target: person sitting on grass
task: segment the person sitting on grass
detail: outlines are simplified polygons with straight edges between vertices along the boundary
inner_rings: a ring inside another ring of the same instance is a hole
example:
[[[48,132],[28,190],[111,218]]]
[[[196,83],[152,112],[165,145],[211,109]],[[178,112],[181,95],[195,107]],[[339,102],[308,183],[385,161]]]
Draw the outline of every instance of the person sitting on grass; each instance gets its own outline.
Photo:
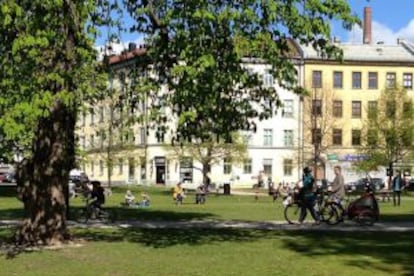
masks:
[[[183,190],[181,182],[178,182],[176,186],[174,187],[173,192],[173,199],[175,200],[176,204],[182,204],[183,200],[185,197],[184,192],[184,188]]]
[[[143,207],[149,207],[150,205],[150,197],[147,192],[143,192],[141,193],[142,199],[141,204],[139,204]]]
[[[127,190],[124,199],[125,197],[125,203],[127,206],[131,206],[135,205],[135,197],[130,190]]]

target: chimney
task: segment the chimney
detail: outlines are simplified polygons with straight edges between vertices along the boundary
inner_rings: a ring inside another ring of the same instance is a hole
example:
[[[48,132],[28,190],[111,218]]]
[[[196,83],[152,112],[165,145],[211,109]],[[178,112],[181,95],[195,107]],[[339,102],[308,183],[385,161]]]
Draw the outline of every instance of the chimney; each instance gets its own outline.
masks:
[[[363,32],[363,44],[371,44],[372,42],[372,11],[370,7],[365,7],[364,9],[364,13]]]

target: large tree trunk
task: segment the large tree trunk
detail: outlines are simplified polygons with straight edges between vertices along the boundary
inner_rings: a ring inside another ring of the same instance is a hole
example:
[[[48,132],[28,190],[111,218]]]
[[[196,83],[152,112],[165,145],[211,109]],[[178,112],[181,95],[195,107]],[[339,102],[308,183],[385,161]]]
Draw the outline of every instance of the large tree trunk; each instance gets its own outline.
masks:
[[[69,238],[67,230],[67,205],[65,200],[65,196],[68,192],[68,186],[69,172],[74,163],[74,138],[75,116],[74,111],[69,108],[57,100],[51,110],[50,116],[39,121],[33,144],[33,158],[23,163],[18,172],[18,183],[24,205],[26,216],[21,227],[18,231],[16,237],[17,244],[27,244],[31,245],[38,244],[48,245],[61,243]]]

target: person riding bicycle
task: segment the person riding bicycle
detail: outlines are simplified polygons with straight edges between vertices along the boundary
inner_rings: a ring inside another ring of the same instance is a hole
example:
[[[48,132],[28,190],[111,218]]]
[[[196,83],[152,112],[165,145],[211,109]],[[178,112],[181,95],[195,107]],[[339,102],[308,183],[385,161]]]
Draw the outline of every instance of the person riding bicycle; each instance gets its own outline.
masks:
[[[303,205],[301,219],[300,219],[302,223],[305,219],[307,213],[306,208],[310,211],[311,215],[315,221],[316,225],[320,223],[320,218],[314,207],[315,203],[315,195],[313,189],[314,191],[315,180],[309,167],[305,167],[303,170],[303,187],[301,188],[300,195]]]
[[[101,210],[102,208],[102,206],[105,202],[105,198],[104,189],[99,181],[91,181],[91,183],[93,187],[90,195],[90,199],[94,200],[88,205],[88,208],[90,208],[93,210]]]

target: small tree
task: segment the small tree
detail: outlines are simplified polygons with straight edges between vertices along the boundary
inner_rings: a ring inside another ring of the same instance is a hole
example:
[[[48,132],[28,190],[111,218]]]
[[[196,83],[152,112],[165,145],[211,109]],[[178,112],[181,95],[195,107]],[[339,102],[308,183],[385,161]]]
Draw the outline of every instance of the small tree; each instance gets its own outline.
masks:
[[[208,181],[208,174],[212,166],[221,162],[226,158],[231,161],[231,163],[237,164],[242,162],[246,159],[247,151],[247,146],[242,137],[237,133],[232,133],[231,137],[232,137],[231,141],[226,142],[224,139],[211,137],[208,139],[203,141],[199,140],[170,145],[166,145],[167,150],[171,151],[180,160],[183,158],[191,156],[194,160],[199,162],[202,166],[201,168],[194,166],[194,168],[200,170],[203,175],[203,182],[205,185]]]
[[[334,143],[333,134],[334,130],[342,128],[343,124],[341,121],[342,113],[342,101],[337,96],[333,90],[328,88],[322,88],[312,91],[312,95],[304,98],[303,110],[304,114],[303,124],[304,132],[303,138],[307,147],[303,149],[305,152],[307,157],[305,157],[309,163],[314,165],[315,169],[315,174],[318,167],[317,163],[321,161],[322,154],[326,154],[333,145]],[[329,84],[324,84],[324,87],[328,87]]]
[[[402,87],[397,85],[394,87],[390,87],[383,90],[377,102],[370,102],[368,108],[368,115],[363,126],[364,144],[361,152],[366,155],[367,159],[357,164],[361,169],[370,170],[382,165],[388,167],[390,173],[392,171],[395,162],[401,162],[414,153],[414,139],[413,135],[414,123],[413,117],[414,113],[414,108],[412,100],[408,95],[406,90]],[[391,173],[388,180],[391,181]]]

